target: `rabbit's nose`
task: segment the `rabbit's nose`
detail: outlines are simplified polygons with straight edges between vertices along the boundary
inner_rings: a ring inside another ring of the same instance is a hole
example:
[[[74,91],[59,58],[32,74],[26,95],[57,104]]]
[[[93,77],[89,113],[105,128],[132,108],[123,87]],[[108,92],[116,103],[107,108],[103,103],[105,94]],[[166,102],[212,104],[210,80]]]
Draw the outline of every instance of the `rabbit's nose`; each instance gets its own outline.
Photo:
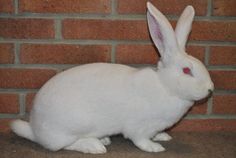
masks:
[[[209,94],[208,95],[209,99],[212,95],[213,93],[213,90],[209,89],[208,90]]]

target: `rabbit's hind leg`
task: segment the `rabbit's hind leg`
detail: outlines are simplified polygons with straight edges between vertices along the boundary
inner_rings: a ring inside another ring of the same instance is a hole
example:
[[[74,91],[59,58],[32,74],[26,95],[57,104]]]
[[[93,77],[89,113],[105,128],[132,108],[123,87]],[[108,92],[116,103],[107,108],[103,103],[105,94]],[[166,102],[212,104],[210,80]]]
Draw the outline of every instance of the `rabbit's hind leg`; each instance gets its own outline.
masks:
[[[41,135],[37,137],[37,142],[46,148],[53,151],[57,151],[64,148],[64,147],[69,145],[76,141],[77,138],[73,136],[68,135],[60,133],[52,132],[46,132],[48,133],[44,133]]]
[[[77,140],[77,141],[70,145],[64,148],[64,149],[69,150],[73,150],[85,153],[97,154],[101,154],[106,153],[106,149],[105,147],[99,139],[95,138],[81,138]]]
[[[105,137],[99,140],[103,143],[102,144],[106,146],[111,144],[111,140],[110,137]]]

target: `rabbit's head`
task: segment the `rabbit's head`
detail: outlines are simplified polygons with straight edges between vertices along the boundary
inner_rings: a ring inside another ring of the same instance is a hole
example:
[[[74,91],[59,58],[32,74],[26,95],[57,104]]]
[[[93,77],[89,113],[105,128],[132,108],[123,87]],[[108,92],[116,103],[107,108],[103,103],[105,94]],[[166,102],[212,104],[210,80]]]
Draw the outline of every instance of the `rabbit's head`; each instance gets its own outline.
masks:
[[[147,12],[148,25],[151,36],[154,43],[158,49],[160,54],[161,58],[158,64],[158,73],[160,74],[160,78],[162,82],[168,89],[172,94],[184,99],[193,101],[202,99],[208,96],[213,91],[214,87],[213,83],[207,70],[203,63],[197,59],[189,55],[185,51],[185,47],[188,36],[190,32],[195,12],[192,6],[187,6],[180,17],[177,23],[175,31],[173,30],[171,25],[165,16],[149,2],[147,4],[148,11]]]

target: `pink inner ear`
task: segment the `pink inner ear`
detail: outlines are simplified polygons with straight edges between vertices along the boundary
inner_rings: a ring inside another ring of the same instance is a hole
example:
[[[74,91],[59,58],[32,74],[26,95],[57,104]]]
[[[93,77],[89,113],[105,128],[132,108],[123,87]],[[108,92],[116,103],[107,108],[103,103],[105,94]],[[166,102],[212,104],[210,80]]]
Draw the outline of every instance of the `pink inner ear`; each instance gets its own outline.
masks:
[[[161,31],[159,27],[156,27],[156,33],[160,41],[163,42],[163,37]],[[159,26],[159,25],[158,24],[158,26]]]
[[[151,15],[148,11],[148,13],[150,16],[152,20],[151,21],[150,25],[152,25],[152,31],[153,31],[156,36],[157,34],[157,40],[158,38],[159,42],[163,42],[163,36],[160,29],[160,26],[153,15]]]
[[[147,14],[148,20],[148,24],[152,39],[153,39],[153,41],[157,47],[160,53],[163,53],[165,50],[165,45],[163,44],[165,44],[164,40],[165,36],[163,34],[161,30],[160,24],[159,23],[152,14],[148,11]]]

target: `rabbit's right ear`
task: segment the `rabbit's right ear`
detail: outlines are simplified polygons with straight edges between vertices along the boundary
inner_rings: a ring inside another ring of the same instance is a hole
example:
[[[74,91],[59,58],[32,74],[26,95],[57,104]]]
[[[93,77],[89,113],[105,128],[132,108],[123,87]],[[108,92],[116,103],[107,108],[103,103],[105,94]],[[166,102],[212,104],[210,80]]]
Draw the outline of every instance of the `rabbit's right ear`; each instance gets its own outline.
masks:
[[[195,12],[193,7],[191,6],[187,6],[184,10],[179,19],[177,23],[175,31],[177,40],[179,45],[181,49],[185,50],[186,40],[187,42],[188,36],[191,30],[192,24],[194,18]]]
[[[148,25],[151,36],[154,43],[158,49],[159,52],[161,56],[161,59],[164,65],[168,65],[179,51],[179,49],[175,33],[171,25],[164,15],[149,2],[147,2],[147,9],[148,7],[147,15]]]

